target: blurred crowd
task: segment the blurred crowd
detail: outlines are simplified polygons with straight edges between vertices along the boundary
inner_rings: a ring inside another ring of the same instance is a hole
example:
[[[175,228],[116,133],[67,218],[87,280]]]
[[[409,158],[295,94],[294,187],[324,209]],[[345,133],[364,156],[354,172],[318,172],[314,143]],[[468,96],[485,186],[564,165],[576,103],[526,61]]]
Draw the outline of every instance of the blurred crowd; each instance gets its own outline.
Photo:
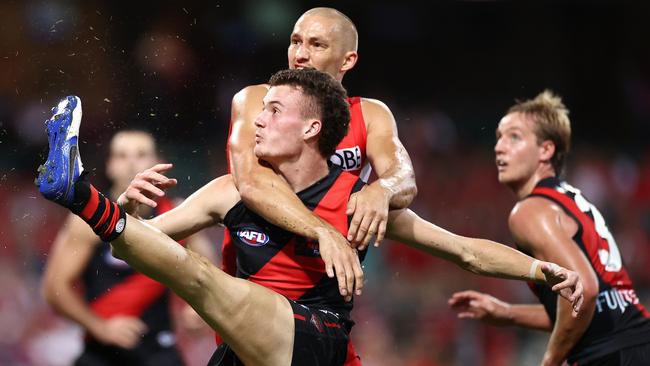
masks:
[[[47,142],[43,122],[58,99],[69,94],[80,95],[85,110],[81,136],[83,157],[99,186],[106,183],[103,171],[109,137],[122,127],[148,128],[159,140],[162,156],[176,165],[171,174],[179,179],[179,187],[170,194],[183,197],[225,171],[225,144],[228,132],[230,97],[245,85],[262,82],[274,71],[286,66],[284,52],[294,18],[311,5],[294,2],[269,1],[206,5],[144,2],[127,16],[120,2],[84,1],[0,1],[0,153],[0,255],[0,365],[67,365],[81,349],[82,330],[54,314],[39,294],[41,275],[52,241],[64,217],[64,210],[40,198],[33,184],[36,168],[42,162]],[[364,57],[383,43],[369,41],[372,36],[394,43],[393,34],[383,34],[375,22],[387,16],[413,16],[407,9],[387,5],[375,7],[368,17],[357,20],[364,9],[341,9],[358,22],[361,36],[361,62],[344,83],[351,93],[380,98],[390,106],[397,119],[401,139],[412,157],[420,191],[411,208],[428,220],[457,233],[513,244],[507,230],[507,216],[516,198],[496,181],[492,144],[499,116],[515,97],[530,97],[538,92],[537,85],[573,90],[568,81],[552,85],[541,84],[504,90],[479,101],[471,90],[465,100],[447,104],[441,94],[460,95],[453,82],[432,89],[430,98],[424,86],[400,89],[400,83],[419,79],[415,72],[398,76],[399,82],[381,83],[385,66],[379,55]],[[365,264],[367,284],[363,295],[355,299],[353,339],[365,365],[439,366],[444,365],[535,365],[544,351],[546,334],[492,327],[457,318],[447,305],[447,299],[454,291],[471,288],[489,292],[507,301],[535,301],[524,283],[483,278],[463,271],[449,263],[422,254],[388,240],[370,251]],[[619,67],[629,70],[619,86],[621,98],[611,101],[625,108],[617,120],[598,120],[584,112],[584,102],[571,93],[566,104],[576,101],[578,114],[574,116],[574,144],[566,176],[604,214],[644,305],[650,306],[650,150],[642,135],[650,130],[650,73],[622,56]],[[179,344],[189,365],[204,365],[215,347],[211,333],[189,334],[179,330]],[[209,230],[215,252],[220,252],[221,229]],[[401,33],[418,32],[403,25]]]

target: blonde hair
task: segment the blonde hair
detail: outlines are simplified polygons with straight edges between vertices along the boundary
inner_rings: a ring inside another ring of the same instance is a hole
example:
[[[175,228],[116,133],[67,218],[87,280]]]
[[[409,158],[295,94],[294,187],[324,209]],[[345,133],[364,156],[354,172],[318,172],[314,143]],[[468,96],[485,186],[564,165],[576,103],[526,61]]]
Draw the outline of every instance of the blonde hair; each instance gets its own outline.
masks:
[[[551,159],[551,163],[557,175],[559,175],[564,167],[565,159],[570,149],[571,130],[571,126],[569,118],[569,111],[563,103],[561,98],[549,90],[545,90],[532,99],[519,101],[509,109],[507,113],[521,113],[531,118],[535,125],[535,132],[539,145],[544,141],[549,140],[553,142],[555,146],[555,152]]]

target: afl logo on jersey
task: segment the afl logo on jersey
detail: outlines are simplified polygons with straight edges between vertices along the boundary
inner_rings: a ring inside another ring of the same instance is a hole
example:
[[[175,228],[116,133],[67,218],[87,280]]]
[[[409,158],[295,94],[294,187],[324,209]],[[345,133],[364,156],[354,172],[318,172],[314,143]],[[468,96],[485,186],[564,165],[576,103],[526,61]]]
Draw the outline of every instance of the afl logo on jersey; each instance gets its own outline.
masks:
[[[337,149],[334,154],[330,157],[330,161],[335,164],[339,166],[346,171],[351,171],[360,169],[362,163],[361,150],[359,146],[354,146],[354,147],[342,149]]]
[[[241,241],[242,241],[246,244],[253,246],[263,246],[269,242],[269,236],[266,234],[257,230],[248,228],[246,228],[237,230],[237,235]]]

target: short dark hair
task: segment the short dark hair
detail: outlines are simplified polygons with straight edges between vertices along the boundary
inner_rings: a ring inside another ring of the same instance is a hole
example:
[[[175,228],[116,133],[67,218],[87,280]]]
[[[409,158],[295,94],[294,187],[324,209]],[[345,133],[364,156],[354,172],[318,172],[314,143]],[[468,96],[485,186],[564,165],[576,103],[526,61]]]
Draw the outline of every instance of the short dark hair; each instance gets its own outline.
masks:
[[[343,86],[329,74],[310,68],[303,69],[292,69],[282,70],[274,74],[269,81],[270,87],[285,85],[296,87],[311,100],[303,105],[303,115],[308,118],[318,118],[322,123],[318,144],[320,153],[327,158],[335,152],[336,146],[340,143],[347,133],[350,120],[349,105],[347,101],[347,93]]]

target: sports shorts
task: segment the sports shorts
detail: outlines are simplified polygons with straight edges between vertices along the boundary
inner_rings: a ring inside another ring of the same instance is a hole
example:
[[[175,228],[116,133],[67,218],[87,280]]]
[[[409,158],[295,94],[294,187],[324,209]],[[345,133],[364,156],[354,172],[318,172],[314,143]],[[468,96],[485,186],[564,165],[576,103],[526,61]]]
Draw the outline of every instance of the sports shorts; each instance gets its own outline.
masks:
[[[345,364],[348,356],[349,338],[349,333],[352,325],[352,321],[342,318],[337,314],[326,310],[308,307],[289,300],[294,314],[295,331],[292,361],[291,366],[341,366]],[[243,366],[243,364],[228,345],[224,343],[219,346],[208,363],[208,366]],[[355,356],[355,362],[359,358]]]

